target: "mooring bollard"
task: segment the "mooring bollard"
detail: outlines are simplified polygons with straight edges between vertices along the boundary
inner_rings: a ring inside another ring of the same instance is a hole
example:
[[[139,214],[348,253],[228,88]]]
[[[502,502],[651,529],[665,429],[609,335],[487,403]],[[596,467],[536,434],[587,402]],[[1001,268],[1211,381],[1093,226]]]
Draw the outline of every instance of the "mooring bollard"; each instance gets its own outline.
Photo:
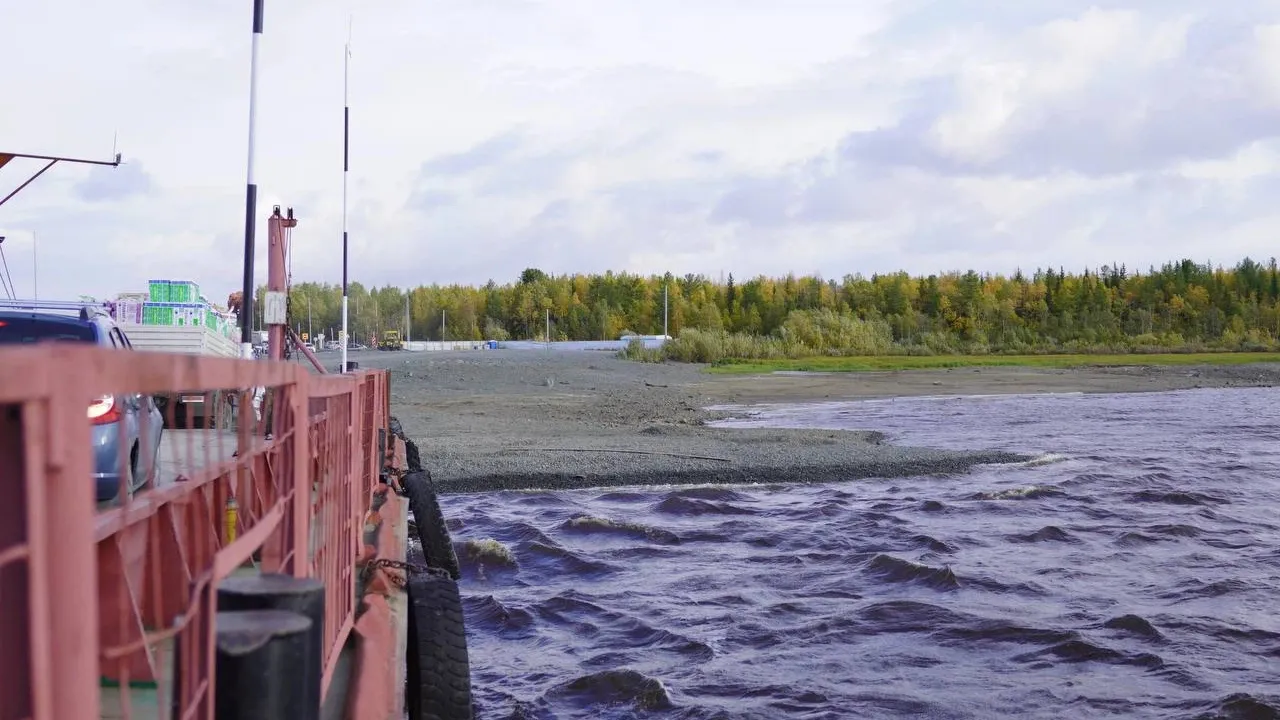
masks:
[[[325,602],[323,582],[315,578],[296,578],[289,575],[269,573],[257,575],[232,576],[221,581],[218,588],[218,612],[270,610],[287,611],[301,615],[310,621],[303,674],[306,684],[304,699],[306,712],[290,715],[290,720],[308,720],[318,718],[322,701],[321,692],[323,669],[323,648]]]
[[[216,684],[214,717],[218,720],[318,720],[319,709],[306,702],[310,686],[306,673],[314,663],[308,662],[312,623],[304,615],[283,610],[219,611],[215,616],[215,660]]]

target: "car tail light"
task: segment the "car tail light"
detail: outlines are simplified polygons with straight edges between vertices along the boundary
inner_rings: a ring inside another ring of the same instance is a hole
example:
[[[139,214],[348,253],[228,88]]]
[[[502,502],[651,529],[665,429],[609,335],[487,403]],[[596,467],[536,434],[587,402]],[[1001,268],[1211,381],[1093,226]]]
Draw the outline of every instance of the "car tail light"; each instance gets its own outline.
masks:
[[[90,403],[87,412],[87,416],[93,424],[106,424],[117,421],[120,417],[120,411],[113,396],[107,395],[96,399]]]

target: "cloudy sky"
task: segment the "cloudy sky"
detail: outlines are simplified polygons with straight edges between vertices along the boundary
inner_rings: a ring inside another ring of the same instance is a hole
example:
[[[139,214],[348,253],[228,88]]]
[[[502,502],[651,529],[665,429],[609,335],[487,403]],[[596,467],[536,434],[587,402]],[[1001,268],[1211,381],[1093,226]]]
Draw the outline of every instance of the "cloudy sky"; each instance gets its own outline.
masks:
[[[529,265],[554,273],[607,270],[756,274],[984,270],[1125,263],[1137,267],[1185,256],[1225,263],[1280,254],[1280,1],[1272,0],[759,0],[267,0],[259,108],[259,280],[265,279],[265,218],[274,202],[296,208],[294,279],[340,278],[342,47],[352,19],[351,276],[369,284],[508,281]],[[197,279],[215,299],[240,285],[246,163],[251,0],[118,0],[5,2],[0,150],[109,158],[114,136],[127,163],[116,170],[57,166],[0,209],[7,261],[20,296],[33,289],[33,238],[41,296],[98,295],[140,289],[149,277]],[[30,160],[0,168],[0,196],[40,167]]]

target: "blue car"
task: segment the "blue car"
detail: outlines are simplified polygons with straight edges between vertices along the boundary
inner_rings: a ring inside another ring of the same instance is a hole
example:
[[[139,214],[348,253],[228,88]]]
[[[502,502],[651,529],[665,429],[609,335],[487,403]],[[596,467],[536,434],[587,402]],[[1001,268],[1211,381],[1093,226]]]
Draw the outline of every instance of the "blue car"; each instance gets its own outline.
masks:
[[[85,412],[92,425],[92,463],[96,497],[99,503],[117,501],[121,496],[123,474],[123,491],[130,496],[151,485],[158,471],[164,417],[151,396],[136,394],[102,396],[91,400]],[[123,351],[133,351],[128,339],[104,308],[75,303],[8,301],[0,301],[0,347],[51,341],[87,343]]]

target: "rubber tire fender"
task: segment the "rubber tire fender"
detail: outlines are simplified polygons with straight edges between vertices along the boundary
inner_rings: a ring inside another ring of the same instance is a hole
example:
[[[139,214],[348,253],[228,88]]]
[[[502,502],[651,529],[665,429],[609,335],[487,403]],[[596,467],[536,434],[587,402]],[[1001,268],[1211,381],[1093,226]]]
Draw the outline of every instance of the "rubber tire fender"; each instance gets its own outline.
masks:
[[[419,449],[413,440],[402,438],[405,445],[405,452],[407,469],[411,472],[423,471],[424,470]]]
[[[456,581],[436,569],[425,572],[411,572],[407,584],[409,604],[406,686],[406,707],[411,720],[473,720],[470,668],[461,598]]]
[[[410,506],[427,567],[445,571],[453,580],[458,580],[461,576],[458,558],[429,472],[424,470],[404,475],[403,482],[410,500]]]

